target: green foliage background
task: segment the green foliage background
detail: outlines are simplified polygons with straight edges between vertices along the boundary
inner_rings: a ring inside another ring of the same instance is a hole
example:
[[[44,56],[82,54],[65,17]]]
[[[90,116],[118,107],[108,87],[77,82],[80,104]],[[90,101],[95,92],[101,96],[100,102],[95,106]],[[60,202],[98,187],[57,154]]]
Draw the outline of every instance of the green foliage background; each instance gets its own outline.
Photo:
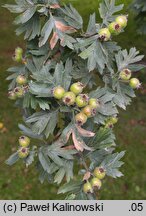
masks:
[[[38,175],[33,166],[29,167],[29,169],[25,168],[21,161],[12,167],[8,167],[4,162],[12,152],[16,150],[17,146],[17,140],[19,136],[17,124],[21,122],[21,115],[15,107],[13,107],[13,102],[7,99],[7,83],[4,79],[8,76],[6,70],[12,63],[11,57],[16,46],[24,46],[22,37],[16,37],[14,32],[15,28],[12,24],[13,16],[6,9],[0,8],[0,15],[1,19],[0,24],[1,25],[0,32],[0,96],[1,100],[0,105],[0,121],[4,122],[4,123],[9,132],[2,134],[0,132],[0,199],[63,199],[63,196],[56,196],[56,187],[48,184],[48,183],[41,185],[38,179]],[[124,160],[125,164],[122,168],[122,172],[126,175],[120,179],[114,180],[110,178],[105,178],[99,199],[146,199],[146,132],[145,134],[146,126],[146,116],[145,107],[146,101],[145,96],[141,96],[139,92],[138,98],[136,98],[132,106],[128,108],[127,112],[121,112],[119,122],[115,127],[117,139],[117,143],[119,144],[119,150],[127,150]],[[130,11],[128,26],[126,32],[115,38],[123,48],[129,48],[134,46],[146,55],[146,36],[138,36],[136,32],[136,26],[134,20],[134,16]],[[76,0],[70,1],[79,11],[83,16],[86,24],[90,13],[94,12],[94,9],[98,14],[98,0]],[[129,13],[128,6],[131,2],[131,0],[117,0],[116,3],[125,3],[125,13]],[[0,0],[1,5],[15,2],[12,0]],[[145,77],[142,73],[139,77],[144,84],[146,80]],[[69,3],[69,0],[64,1]]]

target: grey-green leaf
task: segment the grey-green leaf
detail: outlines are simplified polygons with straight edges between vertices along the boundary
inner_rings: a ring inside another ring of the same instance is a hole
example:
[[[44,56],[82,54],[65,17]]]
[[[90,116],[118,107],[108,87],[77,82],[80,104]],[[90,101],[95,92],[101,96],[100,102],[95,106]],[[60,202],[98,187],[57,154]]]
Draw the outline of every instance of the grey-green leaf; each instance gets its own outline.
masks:
[[[11,166],[17,162],[19,158],[18,153],[19,152],[17,152],[13,154],[6,160],[5,164],[6,162],[6,164]]]

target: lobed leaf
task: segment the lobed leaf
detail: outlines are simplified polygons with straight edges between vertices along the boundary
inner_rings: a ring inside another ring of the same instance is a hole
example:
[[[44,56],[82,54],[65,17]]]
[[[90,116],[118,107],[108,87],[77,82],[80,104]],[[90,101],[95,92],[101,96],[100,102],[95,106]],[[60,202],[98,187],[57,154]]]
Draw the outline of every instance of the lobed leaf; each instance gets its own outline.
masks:
[[[119,153],[115,153],[107,156],[102,162],[100,166],[104,168],[106,170],[106,174],[113,177],[113,178],[120,177],[123,175],[118,169],[123,165],[123,162],[120,161],[123,156],[125,155],[125,151],[123,151]]]

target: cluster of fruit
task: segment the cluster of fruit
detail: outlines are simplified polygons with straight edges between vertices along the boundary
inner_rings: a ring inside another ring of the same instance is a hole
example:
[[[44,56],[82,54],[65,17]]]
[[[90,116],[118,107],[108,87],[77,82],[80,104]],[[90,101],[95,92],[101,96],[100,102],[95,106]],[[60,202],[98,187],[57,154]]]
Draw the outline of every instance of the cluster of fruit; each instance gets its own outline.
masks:
[[[101,180],[105,177],[106,173],[104,169],[100,167],[96,167],[94,170],[93,175],[95,177],[92,177],[91,181],[87,180],[87,181],[83,186],[83,192],[86,193],[92,193],[95,192],[93,191],[97,189],[99,190],[101,188],[102,184]]]
[[[134,89],[138,89],[141,85],[140,81],[136,78],[131,78],[132,74],[131,70],[127,69],[125,69],[121,71],[119,75],[119,78],[124,81],[129,81],[129,83],[130,87]]]
[[[81,94],[83,90],[84,86],[82,83],[78,82],[73,84],[72,84],[70,88],[70,91],[66,92],[65,91],[63,87],[59,86],[54,88],[53,91],[53,95],[55,99],[62,100],[65,105],[70,106],[75,105],[76,103],[77,108],[79,108],[81,109],[79,113],[77,115],[76,113],[75,119],[76,123],[81,126],[82,125],[85,123],[86,123],[87,119],[95,115],[96,113],[97,108],[101,107],[100,106],[100,104],[98,100],[94,98],[89,98],[87,94]]]
[[[23,86],[27,84],[27,78],[23,75],[18,75],[16,79],[16,82],[18,86],[15,88],[14,89],[14,90],[8,92],[8,95],[9,99],[14,100],[16,100],[18,98],[24,97],[22,96],[24,95],[27,88],[26,87],[28,86]]]
[[[117,35],[122,32],[122,31],[127,25],[127,16],[123,15],[119,16],[118,16],[115,21],[109,24],[108,28],[104,28],[100,29],[99,34],[99,38],[103,41],[109,41],[110,39],[112,34],[115,35]]]
[[[18,152],[19,158],[25,158],[29,155],[29,151],[30,139],[26,136],[23,136],[19,137],[19,142],[20,148],[19,146]]]

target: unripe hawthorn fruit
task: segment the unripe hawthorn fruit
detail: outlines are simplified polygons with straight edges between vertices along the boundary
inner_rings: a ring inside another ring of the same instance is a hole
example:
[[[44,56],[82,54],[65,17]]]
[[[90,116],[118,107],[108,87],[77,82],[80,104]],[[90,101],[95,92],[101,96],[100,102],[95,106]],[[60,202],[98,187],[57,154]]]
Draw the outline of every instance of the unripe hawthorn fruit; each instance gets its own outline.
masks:
[[[53,94],[54,98],[58,99],[62,99],[65,93],[65,91],[63,87],[59,86],[57,88],[56,86],[53,90]]]
[[[88,105],[82,109],[82,111],[88,118],[92,116],[93,114],[93,108],[89,105]]]
[[[102,185],[102,184],[101,180],[95,177],[91,179],[91,182],[90,182],[93,189],[96,188],[100,189]]]
[[[18,151],[18,154],[19,158],[26,158],[29,154],[29,149],[24,147],[20,147]]]
[[[86,193],[93,193],[93,190],[91,184],[88,182],[86,182],[83,186],[83,192]]]
[[[127,16],[123,15],[119,16],[118,16],[115,21],[117,22],[115,23],[117,23],[123,28],[125,28],[127,26],[127,22],[128,22]]]
[[[68,106],[74,105],[76,97],[74,93],[72,92],[66,92],[64,95],[62,101],[63,99],[64,104],[66,104]]]
[[[0,130],[3,129],[4,125],[1,121],[0,124]]]
[[[27,80],[25,76],[23,75],[19,75],[16,79],[16,83],[20,85],[23,85],[27,83]]]
[[[140,88],[141,84],[139,80],[137,78],[134,78],[130,79],[130,80],[129,84],[131,88],[136,89]]]
[[[72,84],[70,88],[70,92],[71,91],[76,95],[80,94],[81,93],[82,93],[84,86],[81,82],[77,82],[77,83]]]
[[[83,113],[82,112],[78,113],[75,117],[75,120],[78,125],[81,126],[86,123],[87,119],[87,116]]]
[[[15,92],[13,91],[9,91],[8,94],[8,98],[12,100],[16,100],[17,97]]]
[[[22,56],[16,55],[18,56],[15,55],[13,59],[15,60],[13,61],[20,62],[22,61]]]
[[[23,53],[23,49],[19,47],[18,46],[15,50],[14,59],[16,62],[21,62],[23,59],[22,55]]]
[[[76,105],[81,108],[82,107],[84,107],[88,104],[89,98],[87,94],[81,94],[77,96],[76,99]]]
[[[15,50],[15,54],[20,55],[24,54],[23,53],[23,49],[19,47],[18,46]]]
[[[89,104],[92,108],[96,109],[100,107],[99,101],[98,100],[94,98],[90,98],[89,100]]]
[[[99,33],[99,38],[103,41],[109,41],[111,37],[111,34],[108,28],[102,28],[101,30],[100,28],[98,35]]]
[[[20,98],[24,95],[24,91],[23,88],[19,87],[16,87],[14,90],[14,92],[18,98]]]
[[[22,136],[20,137],[19,138],[19,142],[20,146],[24,147],[28,147],[30,143],[30,139],[26,136]]]
[[[115,116],[108,118],[105,124],[105,128],[113,128],[113,125],[117,123],[118,122],[118,118]]]
[[[104,178],[106,174],[104,169],[100,167],[96,167],[94,170],[94,176],[101,180],[102,179]]]
[[[113,124],[111,122],[107,122],[104,127],[105,128],[111,128],[112,129],[113,128]]]
[[[109,123],[114,124],[116,124],[118,122],[118,118],[113,116],[113,118],[112,116],[109,120]]]
[[[132,75],[132,74],[131,70],[127,69],[125,69],[121,71],[119,75],[119,78],[126,81],[130,79]]]
[[[117,34],[121,33],[121,27],[117,22],[113,22],[109,24],[108,28],[111,34],[115,35],[119,35]]]

